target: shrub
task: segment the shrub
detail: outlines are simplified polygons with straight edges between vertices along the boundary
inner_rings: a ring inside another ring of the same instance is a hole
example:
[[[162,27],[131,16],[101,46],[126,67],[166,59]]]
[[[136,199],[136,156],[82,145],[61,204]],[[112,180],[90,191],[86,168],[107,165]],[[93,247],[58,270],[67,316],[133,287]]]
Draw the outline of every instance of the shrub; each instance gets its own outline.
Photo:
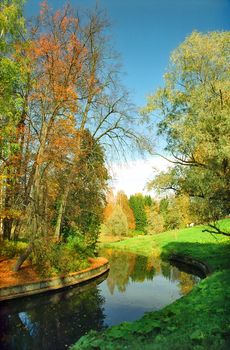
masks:
[[[73,235],[68,237],[67,239],[66,248],[74,252],[78,252],[80,254],[84,255],[86,254],[87,246],[83,235],[79,234],[77,235]]]
[[[8,258],[12,258],[19,255],[24,251],[28,244],[29,243],[17,241],[12,241],[4,240],[6,241],[2,241],[0,247],[0,256],[2,256]]]
[[[69,237],[66,243],[56,243],[49,239],[43,238],[38,240],[34,243],[32,260],[35,265],[38,272],[43,276],[49,276],[55,273],[64,274],[81,270],[89,266],[85,249],[87,248],[83,245],[82,238],[78,237]]]
[[[135,230],[130,229],[128,233],[128,237],[133,237],[141,235],[145,235],[146,233],[144,231],[140,230],[137,230],[133,229]]]
[[[64,244],[61,244],[52,251],[51,263],[54,271],[60,273],[68,273],[73,272],[84,269],[85,268],[89,266],[87,259],[85,259],[81,258],[79,254],[75,251],[72,249],[68,248],[68,246]]]
[[[50,276],[52,273],[52,252],[54,244],[51,240],[43,237],[44,238],[37,239],[33,244],[33,252],[31,256],[31,261],[35,266],[37,271],[43,276]]]

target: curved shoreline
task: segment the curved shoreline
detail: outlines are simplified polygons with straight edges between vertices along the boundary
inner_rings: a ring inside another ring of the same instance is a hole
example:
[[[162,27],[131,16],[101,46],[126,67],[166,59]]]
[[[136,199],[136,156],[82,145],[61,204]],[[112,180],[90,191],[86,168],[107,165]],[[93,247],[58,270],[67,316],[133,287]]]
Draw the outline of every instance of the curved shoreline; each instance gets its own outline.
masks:
[[[143,317],[136,321],[113,326],[99,333],[97,332],[89,333],[78,340],[70,350],[88,350],[94,347],[103,350],[112,345],[114,348],[139,349],[166,349],[170,350],[179,349],[192,349],[196,346],[203,350],[211,348],[216,350],[229,348],[229,338],[225,325],[230,323],[230,281],[229,254],[230,244],[229,239],[223,237],[216,240],[210,235],[204,235],[202,225],[197,227],[165,232],[158,235],[127,239],[121,242],[105,244],[109,248],[141,254],[147,257],[160,254],[162,259],[176,265],[176,263],[183,265],[183,268],[195,266],[197,271],[203,272],[205,278],[200,281],[187,295],[174,302],[163,309],[146,313]],[[230,224],[228,219],[219,223],[225,227]]]
[[[86,269],[63,276],[54,277],[42,280],[36,282],[32,282],[24,284],[19,284],[8,287],[4,287],[0,288],[0,302],[3,301],[41,293],[50,291],[57,290],[68,287],[68,286],[80,284],[87,281],[95,278],[103,274],[109,270],[109,261],[105,258],[100,257],[96,258],[92,258],[90,262],[92,263],[90,267]]]
[[[196,269],[201,271],[204,276],[205,277],[206,277],[212,273],[212,271],[210,267],[208,265],[201,261],[193,258],[189,256],[179,254],[173,253],[175,254],[171,254],[167,259],[168,260],[170,264],[175,262],[184,264],[188,266],[194,267]]]

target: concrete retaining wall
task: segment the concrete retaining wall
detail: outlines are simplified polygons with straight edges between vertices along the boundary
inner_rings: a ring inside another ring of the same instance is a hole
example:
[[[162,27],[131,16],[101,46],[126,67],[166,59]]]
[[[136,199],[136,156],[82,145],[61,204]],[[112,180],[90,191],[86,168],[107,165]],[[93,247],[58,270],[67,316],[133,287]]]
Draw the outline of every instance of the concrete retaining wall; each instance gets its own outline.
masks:
[[[91,267],[81,271],[69,274],[65,276],[54,277],[36,282],[28,283],[21,285],[15,285],[13,286],[0,288],[0,301],[2,301],[16,298],[45,292],[49,291],[56,290],[81,283],[97,277],[109,270],[109,263],[107,259],[99,257],[101,258],[91,259]]]

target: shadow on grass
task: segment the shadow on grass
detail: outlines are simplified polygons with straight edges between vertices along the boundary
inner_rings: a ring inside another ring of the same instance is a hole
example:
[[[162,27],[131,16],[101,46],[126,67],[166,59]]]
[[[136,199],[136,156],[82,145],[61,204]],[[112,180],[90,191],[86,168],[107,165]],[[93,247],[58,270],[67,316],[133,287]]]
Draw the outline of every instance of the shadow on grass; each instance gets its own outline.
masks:
[[[230,243],[202,243],[180,242],[170,242],[162,247],[161,259],[165,260],[171,257],[171,255],[175,254],[188,257],[195,259],[204,263],[211,268],[212,271],[218,271],[230,268],[230,258],[229,260],[230,252]]]

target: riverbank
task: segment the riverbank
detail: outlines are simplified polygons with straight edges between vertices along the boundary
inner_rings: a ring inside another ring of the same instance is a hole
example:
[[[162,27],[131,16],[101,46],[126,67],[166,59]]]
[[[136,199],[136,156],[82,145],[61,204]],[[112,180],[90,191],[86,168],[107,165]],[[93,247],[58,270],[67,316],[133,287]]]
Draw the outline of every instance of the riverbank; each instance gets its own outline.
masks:
[[[109,268],[109,264],[107,259],[101,257],[89,259],[89,267],[79,271],[67,274],[57,275],[45,279],[41,277],[31,265],[27,261],[17,273],[12,270],[15,263],[15,259],[6,259],[0,262],[0,273],[1,277],[0,286],[0,301],[2,301],[30,295],[37,294],[53,290],[56,290],[64,288],[68,286],[79,284],[95,278],[105,273]]]
[[[129,251],[148,256],[159,253],[163,259],[168,259],[175,254],[204,262],[212,273],[197,285],[189,294],[158,312],[150,312],[136,322],[131,323],[127,322],[110,328],[102,333],[91,332],[80,339],[71,350],[98,349],[104,350],[111,349],[143,349],[160,350],[164,349],[179,350],[201,349],[222,350],[230,348],[230,266],[229,261],[230,247],[229,238],[220,236],[214,237],[209,234],[202,232],[203,226],[187,229],[171,231],[152,236],[137,237],[116,243],[105,245],[109,247]],[[229,226],[230,220],[223,220],[220,225]]]

